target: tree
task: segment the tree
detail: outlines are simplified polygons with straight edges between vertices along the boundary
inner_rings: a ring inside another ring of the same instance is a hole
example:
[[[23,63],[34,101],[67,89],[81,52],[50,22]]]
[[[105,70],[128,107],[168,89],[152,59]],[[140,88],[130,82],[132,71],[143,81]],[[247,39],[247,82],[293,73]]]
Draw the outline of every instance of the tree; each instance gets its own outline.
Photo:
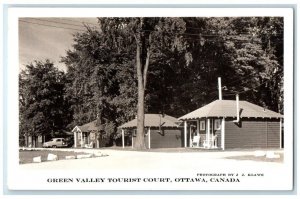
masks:
[[[38,136],[44,136],[49,137],[54,135],[58,132],[62,134],[65,127],[70,121],[67,104],[64,98],[64,88],[65,76],[64,72],[58,70],[50,60],[46,60],[45,62],[39,61],[26,65],[26,69],[21,72],[19,76],[19,93],[20,115],[20,133],[23,137],[25,135]]]
[[[277,111],[283,114],[283,54],[283,17],[266,17],[262,18],[257,18],[257,25],[259,28],[258,35],[261,39],[262,43],[262,47],[269,59],[275,61],[276,65],[268,68],[267,73],[270,78],[266,82],[265,86],[262,91],[266,93],[262,100],[266,101],[267,107],[275,111]]]
[[[106,44],[106,42],[99,31],[87,27],[86,32],[74,34],[74,42],[73,49],[67,51],[67,55],[60,60],[65,63],[67,67],[67,74],[66,95],[71,104],[71,109],[73,116],[73,121],[69,125],[69,127],[73,127],[77,125],[81,125],[97,119],[97,125],[102,128],[100,136],[98,131],[98,137],[101,137],[108,142],[110,137],[116,130],[117,125],[116,121],[118,117],[116,113],[117,109],[115,102],[115,97],[119,95],[119,80],[115,77],[118,75],[117,58],[112,56],[113,52],[109,53],[111,50],[110,46]]]
[[[196,18],[192,17],[174,18],[149,18],[99,18],[99,28],[89,28],[84,32],[75,35],[73,49],[68,51],[67,56],[61,59],[68,66],[67,79],[67,98],[71,102],[74,119],[72,126],[89,122],[100,116],[100,123],[110,128],[111,136],[117,138],[115,127],[137,116],[138,120],[137,139],[135,143],[135,148],[144,148],[144,112],[165,113],[179,117],[218,98],[217,91],[217,77],[222,77],[222,84],[228,89],[223,91],[224,99],[232,99],[236,93],[240,93],[243,99],[257,103],[273,110],[282,93],[282,84],[276,78],[282,77],[282,46],[281,42],[282,19],[278,18],[239,17],[235,18]]]
[[[187,29],[185,33],[187,35],[188,51],[191,60],[187,69],[189,72],[188,81],[183,83],[184,96],[188,96],[191,100],[190,106],[198,107],[209,102],[213,99],[217,99],[217,76],[222,77],[222,84],[226,86],[226,90],[222,90],[224,99],[232,99],[236,93],[240,93],[243,99],[259,104],[278,112],[276,105],[281,104],[279,95],[281,86],[279,78],[282,74],[282,62],[279,60],[282,55],[282,18],[262,17],[249,17],[227,18],[185,18]],[[270,43],[266,38],[272,38]],[[194,92],[189,92],[192,87]]]
[[[282,84],[278,85],[281,81],[280,79],[283,73],[283,67],[281,59],[282,55],[282,44],[283,36],[281,31],[283,27],[282,22],[283,18],[263,17],[258,18],[254,17],[248,17],[246,18],[236,18],[231,21],[231,23],[234,28],[231,37],[225,36],[227,40],[231,41],[230,49],[232,50],[232,67],[240,77],[234,80],[234,87],[232,82],[230,87],[241,94],[243,98],[275,111],[280,111],[279,104],[283,104],[280,101],[280,88],[282,88]],[[270,38],[272,38],[273,44],[270,39]],[[237,82],[241,82],[238,85]]]
[[[147,79],[149,66],[151,63],[151,57],[155,48],[168,42],[168,46],[173,46],[173,50],[174,50],[180,47],[180,39],[175,35],[185,29],[182,28],[182,20],[178,18],[146,18],[141,17],[137,18],[99,18],[100,27],[103,33],[111,43],[112,46],[116,46],[117,51],[123,51],[131,57],[133,52],[135,52],[135,64],[137,79],[138,94],[137,111],[137,134],[134,148],[141,149],[145,148],[144,137],[144,123],[145,103],[145,99],[147,84]],[[135,46],[135,51],[131,50],[133,46]]]

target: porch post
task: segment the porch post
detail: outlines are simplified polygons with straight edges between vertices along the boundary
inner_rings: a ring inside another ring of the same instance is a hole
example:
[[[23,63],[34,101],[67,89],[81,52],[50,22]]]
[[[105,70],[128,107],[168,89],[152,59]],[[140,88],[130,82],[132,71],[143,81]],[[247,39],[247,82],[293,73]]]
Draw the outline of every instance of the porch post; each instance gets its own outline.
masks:
[[[77,145],[77,131],[74,131],[74,146],[76,149]]]
[[[126,147],[125,146],[124,135],[124,129],[121,130],[122,136],[122,148]]]
[[[85,133],[87,132],[82,132],[82,138],[83,142],[82,143],[82,147],[84,147],[86,140],[86,138]]]
[[[149,126],[148,131],[148,147],[150,150],[151,146],[151,131]]]
[[[222,150],[225,150],[225,119],[223,116],[221,124],[221,146]]]
[[[84,143],[83,140],[83,132],[81,130],[81,137],[80,144],[82,148]]]
[[[201,121],[197,120],[197,135],[200,135],[200,122]]]
[[[32,145],[32,136],[30,134],[28,137],[28,147],[30,147],[31,149]]]
[[[100,148],[100,139],[99,141],[100,137],[100,133],[101,132],[97,131],[95,137],[96,135],[96,148]]]
[[[207,119],[207,133],[206,131],[207,136],[206,139],[207,143],[207,147],[210,148],[210,119]]]
[[[213,141],[212,143],[213,139],[214,125],[215,120],[213,119],[212,118],[211,123],[212,124],[211,127],[212,127],[211,130],[211,137],[210,135],[211,140],[210,144],[212,148],[214,145]]]
[[[280,118],[279,129],[280,127],[279,131],[280,137],[280,144],[279,142],[280,146],[280,149],[282,149],[282,118]]]
[[[184,147],[187,147],[187,121],[184,121]]]
[[[192,147],[192,137],[191,133],[192,133],[191,129],[191,125],[190,124],[189,133],[189,138],[190,142],[189,143],[189,147]]]
[[[25,144],[24,142],[25,147],[28,147],[28,138],[26,134],[24,134],[24,140]]]
[[[134,129],[132,132],[132,149],[133,147],[133,139]]]

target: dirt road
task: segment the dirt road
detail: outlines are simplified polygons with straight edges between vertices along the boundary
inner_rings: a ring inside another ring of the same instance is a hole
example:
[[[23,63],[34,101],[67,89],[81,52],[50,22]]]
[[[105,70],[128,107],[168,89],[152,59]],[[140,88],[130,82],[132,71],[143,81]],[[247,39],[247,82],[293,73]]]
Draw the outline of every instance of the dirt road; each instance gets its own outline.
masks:
[[[111,150],[107,149],[103,150],[99,149],[77,149],[76,151],[91,153],[100,153],[107,155],[103,157],[88,158],[84,159],[64,160],[19,165],[21,168],[28,169],[88,169],[103,170],[107,169],[112,170],[116,169],[135,170],[139,169],[148,170],[183,170],[187,169],[190,170],[197,169],[200,167],[204,168],[208,167],[217,169],[218,167],[222,168],[227,167],[256,167],[261,168],[280,167],[282,163],[247,160],[238,160],[231,157],[246,156],[254,156],[254,151],[241,151],[207,152],[203,151],[199,152],[174,153],[170,152],[166,153],[162,152],[145,152],[133,151]],[[73,149],[54,149],[57,150],[75,150]],[[282,154],[282,151],[276,152]]]

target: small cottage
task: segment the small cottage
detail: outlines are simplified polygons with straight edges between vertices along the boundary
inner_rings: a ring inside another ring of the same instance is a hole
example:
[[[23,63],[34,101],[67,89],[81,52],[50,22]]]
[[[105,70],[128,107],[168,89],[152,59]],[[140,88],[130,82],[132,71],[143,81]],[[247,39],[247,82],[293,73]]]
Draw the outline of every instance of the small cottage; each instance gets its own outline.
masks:
[[[237,100],[217,100],[179,118],[179,120],[184,121],[184,147],[197,147],[211,149],[219,149],[244,148],[281,148],[282,144],[282,123],[283,115],[264,108],[246,101],[239,101],[237,97]],[[196,128],[193,130],[193,125]]]
[[[97,125],[97,120],[95,120],[91,122],[83,125],[81,126],[75,126],[73,130],[72,131],[74,134],[74,146],[75,148],[78,147],[93,148],[95,147],[99,148],[99,131],[102,130],[102,126]]]
[[[184,143],[182,137],[183,139],[183,129],[180,125],[181,123],[178,119],[168,115],[164,114],[145,114],[144,127],[145,125],[145,139],[146,147],[150,149],[151,148],[170,148],[183,147]],[[122,131],[122,145],[124,149],[125,143],[125,136],[127,135],[131,137],[131,143],[133,147],[135,141],[136,135],[137,123],[137,119],[134,119],[124,124],[119,127]]]
[[[23,146],[32,148],[41,147],[42,147],[42,146],[46,139],[46,136],[45,135],[41,136],[40,134],[40,136],[24,135],[24,141]]]

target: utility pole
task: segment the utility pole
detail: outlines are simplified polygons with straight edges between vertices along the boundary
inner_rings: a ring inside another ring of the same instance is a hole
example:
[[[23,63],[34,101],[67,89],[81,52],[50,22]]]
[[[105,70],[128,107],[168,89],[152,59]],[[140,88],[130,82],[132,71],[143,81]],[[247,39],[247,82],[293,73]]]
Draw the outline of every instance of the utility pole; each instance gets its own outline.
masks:
[[[222,92],[221,81],[221,77],[218,77],[218,86],[219,96],[219,100],[222,100]]]
[[[221,146],[222,150],[225,150],[225,117],[222,117],[221,124]],[[219,100],[222,100],[222,92],[221,81],[221,77],[218,77],[218,86],[219,96]]]

